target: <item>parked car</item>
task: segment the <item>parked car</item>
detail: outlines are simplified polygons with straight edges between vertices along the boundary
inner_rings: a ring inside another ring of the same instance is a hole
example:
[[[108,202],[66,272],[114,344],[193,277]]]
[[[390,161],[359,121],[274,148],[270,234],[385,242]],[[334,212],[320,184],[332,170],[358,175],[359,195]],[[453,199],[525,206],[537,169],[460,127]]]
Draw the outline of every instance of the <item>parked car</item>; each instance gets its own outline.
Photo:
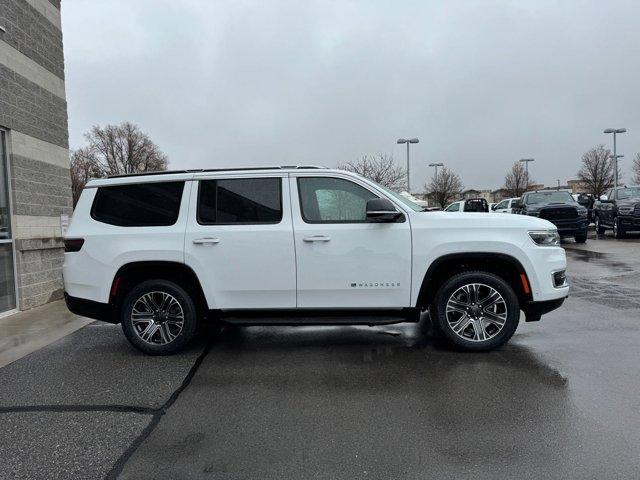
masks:
[[[565,253],[554,225],[538,218],[432,212],[424,215],[422,208],[398,194],[354,173],[311,167],[268,168],[168,172],[124,176],[90,181],[82,192],[65,239],[64,279],[65,297],[69,310],[83,316],[121,324],[125,335],[134,346],[147,354],[169,354],[185,348],[194,337],[198,323],[204,320],[240,324],[381,324],[419,320],[423,310],[428,310],[434,325],[458,348],[477,351],[493,349],[505,343],[517,329],[521,309],[529,322],[560,306],[568,294]]]
[[[593,209],[595,202],[595,198],[593,194],[587,193],[580,193],[576,194],[572,194],[572,197],[581,205],[586,208],[588,213],[587,218],[590,224],[593,220]]]
[[[587,217],[588,213],[586,208],[577,203],[567,191],[544,190],[524,193],[520,200],[512,204],[512,208],[515,213],[543,218],[551,222],[556,226],[561,237],[573,237],[577,243],[584,243],[587,239],[587,232],[588,222]]]
[[[449,212],[489,212],[489,207],[487,201],[483,198],[474,198],[451,203],[450,205],[446,207],[444,211]]]
[[[602,196],[599,201],[595,202],[593,213],[597,233],[603,234],[607,228],[612,228],[615,238],[623,238],[628,231],[640,231],[640,186],[612,188],[607,194]]]
[[[497,203],[492,207],[491,211],[497,213],[512,213],[512,207],[513,203],[518,201],[519,197],[514,198],[510,198],[502,200],[501,202]]]

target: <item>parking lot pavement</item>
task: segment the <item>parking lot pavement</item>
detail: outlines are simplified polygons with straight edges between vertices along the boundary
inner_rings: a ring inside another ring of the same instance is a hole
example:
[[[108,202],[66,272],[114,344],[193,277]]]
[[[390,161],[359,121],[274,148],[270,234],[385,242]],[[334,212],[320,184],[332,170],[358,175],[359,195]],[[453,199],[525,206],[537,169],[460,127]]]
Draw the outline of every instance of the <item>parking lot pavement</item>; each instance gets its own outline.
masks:
[[[0,472],[10,478],[236,479],[475,478],[636,478],[640,467],[640,320],[640,307],[605,300],[594,293],[615,282],[617,252],[602,252],[595,262],[567,246],[571,279],[584,281],[575,290],[593,293],[572,295],[562,307],[536,323],[522,323],[510,343],[496,352],[469,355],[450,350],[426,333],[427,323],[374,327],[231,327],[185,354],[174,357],[145,357],[133,352],[116,326],[93,324],[0,370],[0,431],[9,433],[0,437]]]
[[[204,348],[202,341],[187,352],[173,357],[151,357],[142,355],[131,348],[125,339],[119,326],[95,322],[60,340],[0,369],[0,478],[41,479],[89,479],[104,478],[139,440],[149,426],[156,423],[172,400],[184,386]]]

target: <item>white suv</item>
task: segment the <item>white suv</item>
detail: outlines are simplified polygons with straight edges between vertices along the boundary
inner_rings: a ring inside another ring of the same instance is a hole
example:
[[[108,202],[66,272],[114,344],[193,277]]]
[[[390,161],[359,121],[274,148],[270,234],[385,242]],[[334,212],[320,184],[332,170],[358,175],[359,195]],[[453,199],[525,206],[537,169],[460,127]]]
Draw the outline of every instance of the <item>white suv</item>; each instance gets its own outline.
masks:
[[[253,169],[187,171],[117,177],[90,181],[80,196],[65,242],[64,278],[66,303],[73,313],[121,325],[133,346],[148,354],[168,354],[184,348],[195,335],[197,323],[203,319],[246,324],[378,324],[419,320],[420,313],[428,309],[434,326],[456,346],[470,350],[488,350],[504,344],[515,332],[522,309],[528,321],[539,320],[541,315],[560,306],[568,294],[565,254],[553,223],[533,217],[465,213],[427,212],[407,199],[361,176],[342,171],[311,167],[278,167]]]

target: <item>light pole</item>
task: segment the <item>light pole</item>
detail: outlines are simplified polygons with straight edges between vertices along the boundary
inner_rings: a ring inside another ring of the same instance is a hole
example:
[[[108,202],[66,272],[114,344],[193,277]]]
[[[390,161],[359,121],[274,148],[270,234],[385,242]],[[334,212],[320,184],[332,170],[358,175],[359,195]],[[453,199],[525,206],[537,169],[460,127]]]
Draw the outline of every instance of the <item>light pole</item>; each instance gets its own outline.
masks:
[[[408,193],[411,193],[410,188],[410,155],[409,148],[410,144],[415,143],[419,143],[419,139],[417,138],[407,139],[401,138],[397,140],[397,144],[405,144],[406,142],[407,150],[407,189]]]
[[[614,166],[615,170],[614,177],[614,188],[617,188],[618,184],[618,159],[620,159],[624,157],[624,155],[617,154],[619,155],[610,155],[610,159],[614,161]]]
[[[622,133],[626,133],[626,128],[620,128],[616,129],[610,128],[606,128],[603,133],[608,134],[613,134],[613,145],[614,171],[614,188],[617,188],[618,184],[618,167],[617,160],[618,158],[616,150],[616,135]]]
[[[437,179],[438,167],[442,167],[445,165],[442,163],[431,163],[430,162],[429,167],[435,167],[435,174],[434,178],[437,183]]]
[[[525,163],[526,175],[526,182],[525,191],[528,190],[529,184],[528,164],[531,162],[535,161],[535,159],[531,158],[524,158],[519,160],[519,161]]]

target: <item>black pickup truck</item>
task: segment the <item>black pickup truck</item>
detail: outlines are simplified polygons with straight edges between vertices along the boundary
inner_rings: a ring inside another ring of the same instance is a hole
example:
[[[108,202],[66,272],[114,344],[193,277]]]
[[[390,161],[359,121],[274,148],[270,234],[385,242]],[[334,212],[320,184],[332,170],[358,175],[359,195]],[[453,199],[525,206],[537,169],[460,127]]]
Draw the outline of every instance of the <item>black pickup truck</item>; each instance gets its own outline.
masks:
[[[602,196],[599,201],[595,203],[593,212],[596,229],[598,234],[603,234],[607,228],[612,228],[615,238],[623,238],[628,231],[640,231],[640,186],[612,188],[607,194]]]
[[[549,221],[556,226],[561,237],[573,237],[577,243],[584,243],[587,239],[588,213],[587,209],[574,200],[570,193],[566,191],[537,191],[527,192],[516,202],[512,204],[513,213],[535,216]]]

